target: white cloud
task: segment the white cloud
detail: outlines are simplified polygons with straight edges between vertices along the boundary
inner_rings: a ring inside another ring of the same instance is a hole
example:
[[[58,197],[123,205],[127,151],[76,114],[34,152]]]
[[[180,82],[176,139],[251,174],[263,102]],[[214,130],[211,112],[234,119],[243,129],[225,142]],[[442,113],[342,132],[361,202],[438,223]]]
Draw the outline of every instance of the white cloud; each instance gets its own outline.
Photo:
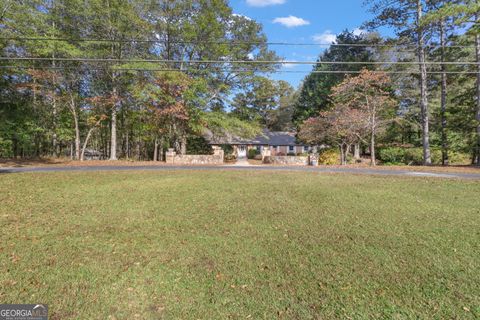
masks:
[[[291,16],[285,17],[274,18],[273,23],[279,23],[289,28],[291,28],[301,26],[308,25],[311,23],[310,22],[301,18],[293,16],[289,15]]]
[[[336,42],[336,34],[332,33],[331,30],[327,30],[320,34],[317,34],[312,37],[315,42],[318,43],[324,44],[328,44]]]
[[[355,36],[359,36],[366,33],[365,30],[359,29],[361,28],[357,28],[352,31],[352,32]]]
[[[255,57],[253,53],[249,53],[248,52],[247,57],[249,60],[254,60]]]
[[[246,0],[247,4],[254,7],[264,7],[274,5],[284,4],[287,1],[285,0]]]

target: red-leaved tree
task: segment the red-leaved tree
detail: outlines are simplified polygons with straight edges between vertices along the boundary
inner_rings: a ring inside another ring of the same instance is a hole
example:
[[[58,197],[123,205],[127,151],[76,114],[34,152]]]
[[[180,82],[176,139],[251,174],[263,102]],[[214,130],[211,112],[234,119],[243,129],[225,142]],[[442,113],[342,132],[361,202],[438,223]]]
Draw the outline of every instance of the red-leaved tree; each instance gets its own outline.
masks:
[[[310,144],[320,144],[335,145],[339,147],[340,151],[340,161],[342,165],[347,165],[347,159],[348,151],[352,145],[357,142],[360,136],[364,135],[365,127],[363,123],[365,116],[363,110],[348,107],[347,105],[336,105],[335,108],[329,111],[320,113],[318,117],[311,118],[305,121],[300,130],[299,135],[300,139]]]

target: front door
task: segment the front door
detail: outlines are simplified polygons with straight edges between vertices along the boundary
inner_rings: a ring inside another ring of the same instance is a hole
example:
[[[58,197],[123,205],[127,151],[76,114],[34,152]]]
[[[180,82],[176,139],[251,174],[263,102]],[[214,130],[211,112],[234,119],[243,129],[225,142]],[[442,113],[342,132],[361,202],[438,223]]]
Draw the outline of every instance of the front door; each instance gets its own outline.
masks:
[[[243,145],[239,145],[237,148],[238,159],[239,158],[246,158],[247,156],[247,146]]]

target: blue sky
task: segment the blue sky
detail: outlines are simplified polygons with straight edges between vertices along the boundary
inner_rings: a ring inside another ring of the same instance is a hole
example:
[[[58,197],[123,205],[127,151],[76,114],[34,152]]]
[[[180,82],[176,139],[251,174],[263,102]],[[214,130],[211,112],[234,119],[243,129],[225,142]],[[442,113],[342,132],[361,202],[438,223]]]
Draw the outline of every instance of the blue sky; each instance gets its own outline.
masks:
[[[370,18],[366,8],[362,6],[363,0],[231,0],[230,3],[235,13],[247,16],[262,24],[269,42],[295,42],[299,43],[331,42],[337,34],[346,29],[353,30],[358,29],[364,22]],[[271,48],[286,60],[301,61],[314,61],[325,47],[319,46],[272,46]],[[285,80],[297,87],[306,74],[288,73],[273,74],[271,78]],[[311,70],[311,66],[288,65],[282,69],[292,71]]]

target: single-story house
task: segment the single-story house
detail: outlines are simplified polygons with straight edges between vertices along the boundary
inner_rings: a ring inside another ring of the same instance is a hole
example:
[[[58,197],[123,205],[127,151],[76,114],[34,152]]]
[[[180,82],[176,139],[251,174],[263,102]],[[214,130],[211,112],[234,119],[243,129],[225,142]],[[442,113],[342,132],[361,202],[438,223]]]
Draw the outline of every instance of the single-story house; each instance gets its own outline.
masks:
[[[234,151],[238,158],[247,158],[248,150],[255,149],[261,154],[265,148],[270,149],[271,155],[276,156],[295,155],[309,152],[310,147],[298,142],[294,132],[272,132],[268,130],[263,130],[263,132],[251,139],[245,139],[237,137],[232,137],[215,139],[209,137],[209,142],[211,146],[231,145],[234,149]]]

